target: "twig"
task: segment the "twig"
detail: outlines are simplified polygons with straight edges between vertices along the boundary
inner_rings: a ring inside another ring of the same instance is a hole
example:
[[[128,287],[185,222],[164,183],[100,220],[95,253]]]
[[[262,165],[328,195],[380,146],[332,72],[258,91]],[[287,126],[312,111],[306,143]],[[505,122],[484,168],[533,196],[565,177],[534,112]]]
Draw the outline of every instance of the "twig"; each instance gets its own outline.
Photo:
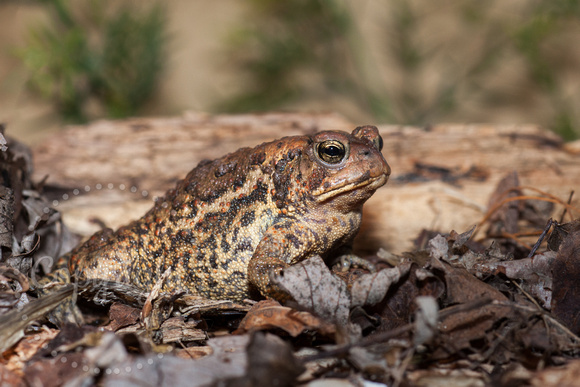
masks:
[[[578,212],[580,213],[580,209],[565,202],[559,198],[546,192],[531,186],[516,186],[518,187],[513,187],[505,191],[500,198],[500,199],[506,196],[511,192],[516,191],[520,191],[524,189],[530,190],[544,196],[519,195],[514,197],[507,198],[498,203],[490,209],[487,212],[472,235],[472,240],[477,233],[493,214],[505,204],[513,201],[524,200],[537,200],[550,202],[562,205],[567,210]]]
[[[562,213],[559,223],[562,223],[565,215],[567,212],[568,208],[566,207],[565,207]],[[570,193],[569,198],[567,203],[570,204],[574,195],[575,191],[573,189]]]
[[[16,308],[0,316],[0,353],[9,348],[24,336],[24,330],[31,322],[44,316],[58,306],[64,300],[73,295],[75,288],[72,284],[68,284],[53,292],[48,295],[32,301],[21,308]]]
[[[580,337],[578,336],[557,320],[544,310],[541,307],[538,311],[537,307],[534,308],[530,306],[522,305],[516,303],[503,301],[493,301],[493,305],[500,305],[505,306],[512,307],[534,313],[537,313],[543,315],[554,325],[560,329],[572,339],[577,343],[580,344]]]
[[[554,221],[550,218],[547,223],[543,231],[539,237],[537,242],[534,245],[529,254],[527,258],[531,258],[535,253],[543,241],[547,233],[550,229]]]
[[[538,308],[538,311],[543,312],[543,309],[534,298],[519,285],[515,280],[511,279],[512,284],[516,286],[524,295],[530,301]]]
[[[415,323],[409,323],[389,331],[370,336],[363,339],[356,343],[351,343],[340,346],[334,349],[318,353],[318,354],[308,356],[301,359],[302,363],[305,363],[322,359],[327,358],[346,355],[352,347],[365,347],[377,344],[377,343],[384,342],[390,339],[413,330]],[[488,297],[480,299],[453,307],[451,310],[447,309],[441,310],[439,314],[439,321],[451,315],[468,311],[480,308],[491,303],[493,301]]]

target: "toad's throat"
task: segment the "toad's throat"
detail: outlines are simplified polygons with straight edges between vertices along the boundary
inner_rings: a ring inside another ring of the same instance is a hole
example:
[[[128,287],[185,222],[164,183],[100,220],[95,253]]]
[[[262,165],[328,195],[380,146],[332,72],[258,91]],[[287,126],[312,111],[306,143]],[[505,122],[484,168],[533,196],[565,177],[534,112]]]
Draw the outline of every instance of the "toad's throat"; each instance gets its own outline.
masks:
[[[366,190],[372,193],[377,189],[384,185],[387,181],[389,176],[385,174],[383,174],[376,177],[363,180],[364,181],[346,182],[342,185],[336,187],[329,191],[321,188],[317,189],[312,193],[314,197],[317,202],[322,202],[339,195],[344,193],[353,191],[358,189],[362,187],[369,186]]]

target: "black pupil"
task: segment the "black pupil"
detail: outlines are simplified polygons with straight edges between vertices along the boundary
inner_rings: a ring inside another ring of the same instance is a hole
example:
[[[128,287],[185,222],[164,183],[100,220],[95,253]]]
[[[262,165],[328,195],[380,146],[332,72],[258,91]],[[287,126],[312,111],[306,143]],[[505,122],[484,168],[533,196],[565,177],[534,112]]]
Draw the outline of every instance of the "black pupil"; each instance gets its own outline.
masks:
[[[338,147],[334,145],[330,145],[325,148],[325,152],[328,156],[335,157],[340,155],[341,153],[341,149]]]

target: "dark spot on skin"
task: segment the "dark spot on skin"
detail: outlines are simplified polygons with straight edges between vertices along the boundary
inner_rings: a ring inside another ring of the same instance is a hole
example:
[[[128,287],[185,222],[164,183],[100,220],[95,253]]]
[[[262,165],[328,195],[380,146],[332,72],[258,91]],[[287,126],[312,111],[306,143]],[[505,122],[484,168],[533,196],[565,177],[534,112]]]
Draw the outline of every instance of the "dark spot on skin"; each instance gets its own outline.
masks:
[[[294,149],[289,151],[288,152],[287,157],[289,160],[293,160],[298,156],[300,156],[302,152],[301,149]]]
[[[182,229],[174,235],[171,239],[171,246],[174,250],[177,246],[184,245],[196,245],[197,239],[195,235],[191,229]]]
[[[199,200],[200,200],[209,204],[213,203],[216,199],[218,199],[224,195],[227,191],[227,188],[216,189],[212,187],[206,190],[206,192],[199,192]]]
[[[216,288],[220,285],[219,284],[217,281],[210,277],[210,279],[208,281],[208,287],[211,288]]]
[[[275,188],[275,194],[273,198],[275,201],[278,208],[282,208],[286,204],[288,195],[291,189],[292,183],[295,179],[299,181],[303,178],[299,172],[297,177],[296,175],[296,162],[290,162],[290,159],[282,159],[277,162],[275,167],[276,169],[272,176],[272,180]]]
[[[275,167],[277,173],[283,173],[288,163],[288,161],[284,159],[280,159],[276,164]]]
[[[258,182],[256,188],[250,194],[239,199],[232,200],[232,205],[239,203],[240,206],[246,208],[250,206],[250,205],[259,201],[265,204],[267,203],[267,198],[268,188],[263,182]]]
[[[225,237],[222,237],[221,244],[221,249],[223,253],[228,253],[230,249],[230,246]]]
[[[298,237],[297,237],[293,234],[286,234],[285,236],[294,246],[297,250],[300,247],[301,243]]]
[[[236,270],[230,275],[228,279],[230,284],[234,284],[237,285],[245,283],[247,280],[247,278],[245,274],[241,272]],[[236,286],[229,286],[226,288],[227,290],[225,293],[226,298],[236,298],[238,290],[239,291]]]
[[[195,270],[199,270],[203,272],[203,273],[210,274],[211,272],[209,265],[203,264],[195,267]],[[198,262],[205,263],[205,255],[201,253],[200,252],[197,256],[197,260]]]
[[[208,257],[208,262],[210,266],[212,269],[216,269],[218,266],[217,259],[217,255],[215,251]]]
[[[281,141],[276,144],[276,145],[279,150],[283,145],[283,141],[282,143]]]
[[[189,251],[183,251],[183,255],[182,256],[183,258],[183,262],[187,264],[191,258],[191,255]]]
[[[266,163],[260,166],[261,172],[265,175],[270,175],[272,174],[274,170],[272,166],[270,164]]]
[[[189,218],[193,218],[197,216],[198,211],[198,207],[196,206],[194,201],[190,201],[187,205],[191,210],[187,216]]]
[[[252,211],[248,211],[241,217],[240,222],[241,226],[244,227],[245,227],[251,224],[255,221],[255,213],[252,209]]]
[[[329,188],[330,186],[330,182],[326,181],[323,185],[325,189]]]
[[[252,251],[253,249],[252,245],[251,240],[250,238],[243,238],[241,242],[237,244],[234,250],[234,254],[237,253],[245,251]]]
[[[319,187],[325,179],[327,176],[326,170],[323,168],[315,168],[312,172],[309,179],[308,180],[308,189],[312,191]]]
[[[185,275],[183,279],[183,283],[188,284],[193,284],[196,282],[197,274],[195,271],[191,270],[186,270],[186,271]],[[184,261],[186,264],[189,263],[189,259],[191,257],[188,257],[188,259]]]
[[[246,177],[244,176],[237,176],[235,180],[233,181],[233,185],[232,183],[234,189],[243,187],[244,183],[245,185]]]
[[[208,232],[212,230],[218,230],[222,222],[222,218],[226,215],[224,213],[218,212],[211,212],[206,214],[203,218],[202,222],[196,224],[194,228],[197,232],[198,231]]]
[[[365,181],[369,180],[370,176],[370,171],[366,171],[358,180],[357,178],[357,183],[361,183]]]
[[[279,230],[286,230],[290,229],[291,225],[291,223],[289,222],[285,222],[283,223],[278,223],[274,225],[273,226],[274,229]]]
[[[214,173],[215,177],[218,178],[223,176],[235,170],[237,163],[238,162],[234,161],[228,163],[220,164]]]
[[[135,229],[135,233],[140,236],[147,236],[150,232],[150,228],[145,225],[147,224],[142,224],[137,228]]]
[[[247,208],[257,202],[267,203],[267,186],[262,183],[258,183],[256,188],[248,195],[237,198],[231,200],[229,210],[225,212],[214,212],[208,213],[204,216],[203,221],[195,225],[195,230],[207,232],[221,230],[228,230],[233,220],[236,216],[241,208]]]
[[[153,252],[153,257],[157,259],[163,256],[165,251],[167,250],[165,242],[163,242],[159,248]]]
[[[202,250],[210,251],[214,251],[218,248],[217,247],[216,239],[214,234],[210,234],[210,236],[201,243],[200,242],[199,248]]]
[[[317,232],[313,230],[311,230],[312,236],[313,239],[316,240],[320,239],[320,238]],[[325,236],[326,238],[326,235]]]
[[[250,161],[250,165],[259,165],[263,163],[266,159],[266,153],[264,152],[260,152],[256,153],[253,153],[251,156]]]
[[[198,184],[198,182],[194,180],[193,181],[189,181],[186,186],[185,189],[186,192],[195,192],[197,188]]]

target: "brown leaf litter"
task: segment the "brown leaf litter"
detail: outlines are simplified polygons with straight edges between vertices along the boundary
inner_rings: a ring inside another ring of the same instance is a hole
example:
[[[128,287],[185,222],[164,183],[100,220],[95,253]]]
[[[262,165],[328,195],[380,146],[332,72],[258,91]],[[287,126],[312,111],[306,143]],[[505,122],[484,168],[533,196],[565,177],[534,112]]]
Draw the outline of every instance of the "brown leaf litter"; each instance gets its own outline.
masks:
[[[272,300],[240,303],[208,300],[182,293],[144,292],[128,284],[102,281],[86,281],[68,285],[39,299],[33,291],[37,278],[50,270],[51,262],[43,257],[58,257],[77,242],[60,221],[60,216],[42,196],[42,185],[30,181],[31,162],[26,149],[8,140],[6,149],[0,152],[0,212],[3,216],[0,226],[0,342],[2,349],[0,376],[3,385],[194,385],[310,385],[315,381],[358,386],[370,381],[391,385],[560,385],[578,385],[580,277],[580,220],[574,218],[580,211],[566,202],[532,187],[521,187],[516,172],[507,174],[490,198],[488,214],[472,229],[460,234],[453,231],[446,235],[427,229],[417,238],[418,250],[398,256],[382,250],[368,258],[377,269],[371,272],[355,267],[339,273],[329,269],[320,257],[313,257],[286,270],[275,279],[294,299],[284,305]],[[80,306],[86,324],[55,327],[46,317],[63,299],[71,299]],[[458,173],[417,165],[417,173],[444,174],[452,184],[455,175],[483,178],[476,170]],[[561,220],[547,222],[556,207],[567,209]]]

